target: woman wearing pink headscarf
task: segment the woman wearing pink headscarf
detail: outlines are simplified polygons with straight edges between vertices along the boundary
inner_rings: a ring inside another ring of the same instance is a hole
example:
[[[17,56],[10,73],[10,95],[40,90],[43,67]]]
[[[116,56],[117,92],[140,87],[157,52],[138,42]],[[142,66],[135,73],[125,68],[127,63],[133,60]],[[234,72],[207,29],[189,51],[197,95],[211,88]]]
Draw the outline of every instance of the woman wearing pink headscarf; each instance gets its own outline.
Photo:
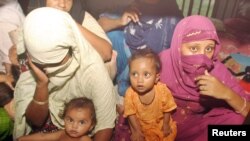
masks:
[[[161,81],[167,84],[173,95],[177,104],[177,109],[173,117],[177,124],[177,136],[176,141],[207,141],[207,129],[209,124],[242,124],[242,123],[250,108],[249,99],[250,99],[250,95],[245,94],[242,88],[241,88],[236,80],[227,69],[217,58],[220,48],[220,43],[213,23],[206,17],[194,15],[194,16],[187,17],[180,21],[177,25],[174,32],[172,42],[170,49],[163,51],[160,55],[162,63]]]

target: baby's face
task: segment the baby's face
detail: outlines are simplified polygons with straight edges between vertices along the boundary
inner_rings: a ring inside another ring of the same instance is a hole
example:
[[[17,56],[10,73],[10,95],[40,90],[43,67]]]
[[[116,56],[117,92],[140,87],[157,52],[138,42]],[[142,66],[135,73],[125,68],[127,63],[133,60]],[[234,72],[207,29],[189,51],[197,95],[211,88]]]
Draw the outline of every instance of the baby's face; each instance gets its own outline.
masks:
[[[46,6],[49,7],[55,8],[61,10],[66,11],[64,12],[69,12],[72,7],[73,1],[74,0],[46,0]]]
[[[138,94],[144,94],[152,90],[155,84],[159,79],[159,75],[156,70],[156,67],[152,59],[148,58],[137,58],[130,63],[130,71],[129,73],[131,85],[133,89],[137,91]]]
[[[92,126],[91,113],[90,109],[84,108],[72,108],[67,111],[64,119],[65,125],[65,129],[67,133],[70,137],[74,137],[75,138],[83,136],[88,134],[87,133],[92,129]]]

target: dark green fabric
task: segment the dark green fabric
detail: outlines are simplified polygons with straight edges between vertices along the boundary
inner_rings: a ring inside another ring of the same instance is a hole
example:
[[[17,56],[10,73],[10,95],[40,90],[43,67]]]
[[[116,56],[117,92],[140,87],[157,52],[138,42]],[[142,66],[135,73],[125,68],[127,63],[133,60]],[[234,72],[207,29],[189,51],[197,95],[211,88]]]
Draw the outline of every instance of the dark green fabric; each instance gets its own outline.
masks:
[[[14,123],[13,125],[13,121],[12,121],[7,113],[4,108],[0,107],[0,141],[4,141],[12,135],[13,127]]]

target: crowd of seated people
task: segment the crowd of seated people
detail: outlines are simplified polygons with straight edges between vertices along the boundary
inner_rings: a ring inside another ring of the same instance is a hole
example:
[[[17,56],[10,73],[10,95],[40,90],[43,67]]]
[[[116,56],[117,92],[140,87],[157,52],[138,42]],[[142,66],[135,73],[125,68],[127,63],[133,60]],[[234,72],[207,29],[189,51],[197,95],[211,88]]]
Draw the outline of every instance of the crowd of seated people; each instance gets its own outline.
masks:
[[[175,140],[179,141],[196,140],[207,140],[207,125],[212,123],[223,124],[242,124],[250,108],[250,97],[230,72],[218,59],[221,46],[216,30],[210,19],[202,16],[194,16],[184,17],[175,0],[133,0],[116,2],[109,0],[102,6],[98,0],[43,0],[29,1],[5,0],[0,3],[0,13],[1,35],[4,40],[0,47],[1,58],[0,91],[1,114],[0,131],[0,140],[7,140],[12,138],[16,140],[25,140],[27,135],[38,133],[45,133],[56,132],[54,139],[64,138],[63,129],[67,132],[66,117],[61,118],[60,114],[64,108],[65,104],[76,98],[85,97],[93,101],[97,122],[83,134],[89,136],[86,140],[103,141],[113,140],[118,141],[123,140],[130,141],[155,139],[158,134],[146,132],[145,128],[151,127],[150,121],[148,126],[142,126],[138,119],[144,113],[128,112],[123,98],[134,90],[138,92],[139,102],[146,108],[157,101],[154,95],[163,92],[158,89],[158,81],[169,89],[170,93],[173,97],[177,107],[171,110],[171,122],[176,123],[177,129],[161,127],[163,131],[162,136],[168,136],[173,131],[175,136],[163,140]],[[161,72],[156,72],[157,78],[153,83],[147,81],[152,77],[149,69],[142,74],[134,72],[129,64],[131,57],[148,48],[160,57],[161,65]],[[190,132],[184,132],[194,124],[198,124],[203,126],[194,126]],[[198,64],[200,68],[191,67],[187,64]],[[5,10],[10,10],[12,17],[7,14]],[[164,116],[170,111],[162,111]],[[132,86],[131,78],[135,78]],[[219,71],[225,71],[223,76]],[[108,1],[115,2],[108,5]],[[152,96],[147,98],[146,94]],[[217,113],[228,113],[222,115]],[[156,118],[152,116],[152,120]]]

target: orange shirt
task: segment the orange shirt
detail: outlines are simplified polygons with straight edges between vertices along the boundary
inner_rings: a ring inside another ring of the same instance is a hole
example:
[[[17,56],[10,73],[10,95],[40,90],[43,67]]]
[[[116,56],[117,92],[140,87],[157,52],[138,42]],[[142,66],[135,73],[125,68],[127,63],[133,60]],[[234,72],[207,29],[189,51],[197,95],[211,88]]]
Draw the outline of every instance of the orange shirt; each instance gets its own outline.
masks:
[[[171,117],[170,121],[170,126],[172,129],[172,133],[167,137],[163,137],[163,132],[162,130],[163,126],[163,122],[164,112],[170,112],[174,110],[177,107],[173,97],[170,91],[166,86],[166,85],[160,82],[158,82],[154,87],[155,93],[155,97],[151,104],[147,105],[141,103],[138,95],[131,87],[126,91],[125,100],[125,107],[124,116],[126,117],[130,115],[136,115],[136,116],[140,123],[141,127],[146,139],[146,141],[172,141],[175,139],[177,131],[176,126],[176,124],[172,119]]]

